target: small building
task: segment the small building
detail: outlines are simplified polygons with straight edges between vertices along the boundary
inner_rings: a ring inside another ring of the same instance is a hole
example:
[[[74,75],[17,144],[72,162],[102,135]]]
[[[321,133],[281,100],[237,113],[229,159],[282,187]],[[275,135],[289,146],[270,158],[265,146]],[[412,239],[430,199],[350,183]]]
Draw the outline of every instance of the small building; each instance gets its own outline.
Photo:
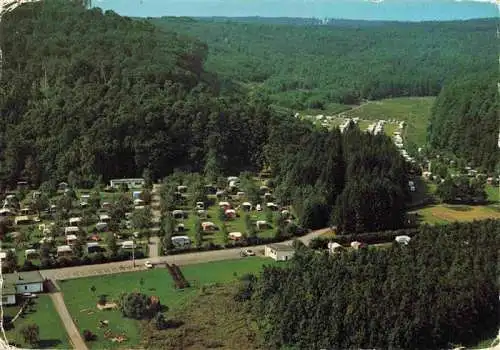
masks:
[[[68,245],[71,245],[78,239],[76,235],[72,234],[66,236],[66,241]]]
[[[171,239],[172,243],[174,246],[179,248],[182,247],[186,247],[191,245],[191,239],[187,236],[173,236]]]
[[[110,180],[110,187],[117,189],[124,185],[125,185],[129,188],[140,188],[144,186],[146,181],[142,178],[129,178],[127,179],[114,179]]]
[[[132,195],[133,197],[133,199],[140,199],[142,192],[143,191],[133,191]]]
[[[366,244],[362,243],[363,242],[353,241],[350,245],[353,249],[357,250],[362,248],[366,248]]]
[[[226,201],[221,201],[223,202],[219,202],[219,207],[226,209],[232,208],[231,207],[230,203]]]
[[[173,219],[181,219],[185,218],[185,214],[183,210],[175,210],[172,212],[172,216],[175,218]]]
[[[44,279],[41,275],[39,271],[30,271],[28,272],[21,272],[12,274],[8,274],[4,275],[5,282],[10,283],[11,281],[15,284],[16,288],[16,292],[19,294],[26,293],[39,293],[43,292],[43,287]]]
[[[85,245],[87,246],[87,251],[90,255],[92,253],[96,253],[101,252],[102,249],[101,248],[98,242],[89,242]]]
[[[69,226],[65,228],[65,235],[72,235],[77,234],[80,230],[81,229],[77,226]]]
[[[125,241],[121,243],[121,245],[122,249],[132,249],[136,248],[136,244],[132,241]]]
[[[328,249],[330,252],[331,253],[335,253],[340,251],[344,248],[339,243],[335,242],[329,242],[328,245]]]
[[[243,210],[248,211],[250,211],[252,208],[252,204],[249,202],[243,202],[241,206]]]
[[[210,232],[215,231],[217,230],[217,226],[214,223],[210,222],[202,222],[202,228],[204,232]]]
[[[29,249],[25,250],[25,255],[26,259],[34,259],[39,257],[38,251],[35,249]]]
[[[111,218],[108,214],[103,214],[99,215],[99,221],[102,222],[108,222],[112,219]]]
[[[235,240],[240,240],[243,236],[241,232],[232,232],[228,234],[229,238],[229,239],[233,240],[237,241]]]
[[[145,203],[145,201],[141,199],[138,198],[133,200],[134,206],[143,206]]]
[[[226,209],[225,211],[225,215],[227,219],[234,219],[236,216],[236,211],[233,209]]]
[[[256,222],[257,229],[260,230],[269,228],[269,223],[268,225],[267,221],[263,220],[260,220]]]
[[[105,231],[108,227],[108,223],[104,222],[100,222],[96,223],[95,227],[97,231]]]
[[[3,306],[10,305],[15,305],[17,302],[17,296],[26,293],[41,293],[44,289],[44,280],[39,271],[31,271],[29,272],[23,272],[7,274],[3,275],[4,280],[3,285],[1,303]]]
[[[14,216],[14,214],[12,210],[8,208],[3,208],[1,209],[0,210],[0,216],[4,217],[13,216]]]
[[[395,241],[400,244],[404,245],[408,245],[411,239],[410,237],[405,235],[403,235],[395,237]]]
[[[283,244],[270,244],[265,246],[265,256],[273,259],[277,261],[285,261],[290,260],[293,256],[295,251],[293,247],[289,245]]]
[[[30,224],[32,220],[31,220],[29,216],[25,215],[21,216],[16,216],[14,221],[15,225],[19,225]]]
[[[63,246],[59,246],[55,249],[57,249],[57,256],[67,256],[72,254],[72,250],[71,246],[67,245],[61,245]]]
[[[75,226],[79,225],[82,221],[82,218],[80,217],[73,217],[69,219],[69,225],[71,226]]]

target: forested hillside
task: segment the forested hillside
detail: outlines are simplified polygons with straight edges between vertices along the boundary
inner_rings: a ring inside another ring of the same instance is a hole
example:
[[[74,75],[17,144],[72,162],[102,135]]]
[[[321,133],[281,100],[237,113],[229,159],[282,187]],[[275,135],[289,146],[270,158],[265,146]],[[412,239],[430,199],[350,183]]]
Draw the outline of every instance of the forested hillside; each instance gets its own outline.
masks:
[[[140,176],[144,168],[149,168],[154,178],[164,176],[176,168],[202,171],[209,149],[221,170],[261,169],[260,145],[265,142],[269,112],[258,100],[244,101],[217,96],[217,79],[205,72],[203,66],[208,50],[205,44],[171,32],[161,31],[152,24],[119,16],[112,12],[103,13],[98,9],[87,10],[73,2],[52,0],[24,5],[4,16],[2,23],[2,42],[4,62],[0,99],[0,156],[1,179],[4,185],[14,183],[23,177],[34,185],[47,180],[65,180],[70,171],[87,182],[97,178]]]
[[[139,176],[148,169],[153,179],[163,178],[176,170],[205,173],[210,178],[270,168],[276,180],[280,202],[293,204],[303,225],[307,227],[323,227],[330,223],[334,209],[339,212],[332,220],[347,232],[397,228],[403,224],[406,181],[405,163],[388,137],[363,135],[356,128],[341,135],[338,129],[331,132],[315,130],[312,124],[286,115],[279,115],[269,107],[269,100],[260,94],[241,95],[236,92],[220,94],[217,77],[206,72],[203,66],[207,51],[206,45],[171,32],[165,32],[146,22],[121,17],[112,12],[102,13],[99,9],[87,10],[73,2],[52,0],[23,6],[5,16],[3,23],[4,73],[0,103],[2,118],[0,123],[1,177],[3,184],[12,186],[22,178],[34,186],[46,181],[64,181],[71,177],[77,186],[90,187],[100,178]],[[373,202],[354,208],[351,203],[360,203],[366,195],[379,196]],[[372,218],[373,210],[384,209],[380,215]],[[348,220],[352,211],[356,212],[356,221]]]
[[[357,127],[353,126],[342,134],[338,129],[331,132],[317,131],[310,133],[300,132],[300,125],[291,125],[291,131],[284,134],[279,129],[271,130],[270,141],[267,150],[272,163],[277,186],[276,195],[280,203],[292,203],[304,227],[321,228],[331,223],[337,225],[337,233],[354,233],[399,228],[403,226],[405,215],[405,201],[408,197],[407,185],[408,181],[406,164],[389,138],[382,136],[375,136],[360,131]]]
[[[483,339],[496,335],[499,324],[500,303],[498,297],[498,248],[500,233],[500,221],[487,221],[434,227],[422,227],[407,247],[395,245],[388,249],[364,249],[331,255],[300,249],[289,268],[267,267],[253,289],[254,310],[264,336],[264,342],[267,348],[312,349],[330,348],[437,349],[454,348],[459,345],[472,345]]]
[[[324,108],[330,103],[354,104],[363,99],[379,99],[384,97],[437,95],[446,82],[463,75],[464,73],[489,72],[493,77],[497,72],[497,47],[493,45],[497,22],[492,19],[450,22],[386,23],[370,27],[354,26],[348,22],[330,26],[264,24],[259,21],[255,23],[222,22],[217,19],[212,21],[183,18],[160,18],[151,21],[161,27],[186,33],[207,43],[209,47],[207,69],[218,73],[225,77],[239,81],[252,88],[257,88],[271,95],[274,103],[295,109]]]
[[[483,168],[487,171],[493,171],[499,162],[498,143],[499,124],[498,119],[499,103],[497,81],[492,77],[480,75],[461,79],[447,85],[438,96],[432,110],[431,121],[429,129],[429,140],[431,145],[439,149],[450,151],[459,157],[471,162],[473,166]]]

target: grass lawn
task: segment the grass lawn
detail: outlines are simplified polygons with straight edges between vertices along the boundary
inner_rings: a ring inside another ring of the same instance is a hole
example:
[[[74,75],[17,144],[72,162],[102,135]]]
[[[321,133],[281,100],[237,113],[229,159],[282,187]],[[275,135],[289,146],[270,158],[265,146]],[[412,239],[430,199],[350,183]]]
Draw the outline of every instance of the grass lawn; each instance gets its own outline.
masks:
[[[357,109],[345,112],[346,117],[365,119],[368,120],[389,120],[394,119],[400,121],[405,121],[407,125],[404,137],[406,142],[415,144],[418,146],[425,144],[428,122],[430,116],[431,108],[435,98],[433,97],[414,97],[412,98],[396,98],[370,102]]]
[[[308,109],[298,112],[302,115],[334,115],[348,110],[352,108],[351,106],[342,104],[334,103],[329,103],[324,110],[316,109]]]
[[[500,219],[500,208],[493,206],[477,206],[455,205],[435,205],[416,211],[422,216],[422,220],[424,223],[435,224],[444,224],[456,221],[466,221],[481,220],[490,218],[495,219]]]
[[[40,334],[40,343],[38,348],[43,349],[67,349],[71,348],[65,329],[55,309],[51,299],[48,295],[40,295],[34,300],[35,304],[34,311],[26,313],[15,321],[14,328],[6,332],[9,342],[13,342],[28,349],[29,345],[24,343],[24,339],[20,333],[23,326],[34,323],[39,326]],[[4,309],[6,315],[14,316],[19,310],[20,306],[11,306]]]
[[[216,244],[222,244],[223,242],[220,229],[222,226],[222,222],[219,217],[219,210],[217,205],[213,205],[207,209],[207,213],[210,217],[206,219],[201,219],[201,222],[207,221],[208,222],[213,222],[219,229],[219,231],[204,233],[204,242],[212,242]],[[244,217],[245,212],[239,211],[240,216],[226,221],[226,225],[228,232],[239,232],[243,233],[247,232]],[[194,227],[197,216],[194,211],[189,211],[188,219],[178,220],[179,223],[184,223],[186,231],[184,234],[189,235],[194,243],[195,232]],[[274,222],[267,220],[265,211],[258,212],[253,209],[249,214],[254,222],[260,220],[268,221],[271,226],[274,226]],[[273,227],[264,230],[258,231],[258,237],[271,237],[274,233]],[[229,202],[235,204],[234,200]],[[187,211],[189,210],[185,209],[183,210]],[[217,204],[218,200],[216,200]]]
[[[88,329],[95,333],[98,337],[96,341],[89,344],[92,349],[102,349],[119,348],[120,344],[115,344],[103,337],[104,330],[98,328],[99,320],[108,320],[110,330],[115,334],[124,333],[129,339],[120,346],[123,348],[136,346],[140,343],[139,322],[129,319],[122,318],[120,311],[99,311],[96,307],[98,296],[102,294],[107,296],[108,301],[115,300],[122,292],[141,291],[149,295],[155,295],[159,297],[162,304],[167,305],[172,312],[186,305],[199,291],[201,286],[209,284],[231,282],[246,273],[258,273],[265,264],[277,264],[273,260],[257,257],[231,261],[223,261],[182,267],[182,271],[186,278],[191,283],[192,287],[183,291],[175,290],[172,279],[167,270],[161,268],[145,271],[62,281],[59,282],[68,309],[80,330]],[[90,291],[90,286],[95,286],[96,290],[95,295]],[[144,283],[140,284],[141,278]]]
[[[486,185],[486,191],[488,196],[488,200],[493,202],[497,202],[497,204],[500,200],[500,190],[498,186],[488,185]]]

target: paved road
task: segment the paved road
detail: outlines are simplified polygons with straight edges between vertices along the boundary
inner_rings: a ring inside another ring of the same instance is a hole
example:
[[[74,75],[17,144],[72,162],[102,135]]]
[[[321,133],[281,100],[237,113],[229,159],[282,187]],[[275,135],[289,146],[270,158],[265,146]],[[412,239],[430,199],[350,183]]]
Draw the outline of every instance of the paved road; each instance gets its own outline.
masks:
[[[58,313],[69,337],[74,349],[83,350],[87,350],[88,348],[84,341],[67,309],[63,299],[62,293],[57,292],[49,294]]]
[[[132,261],[126,261],[95,265],[91,265],[71,267],[48,270],[41,270],[40,272],[44,278],[55,280],[73,279],[74,278],[104,275],[124,272],[144,270],[144,263],[148,260],[153,263],[174,263],[180,265],[185,265],[223,260],[240,259],[240,254],[241,248],[228,249],[191,253],[168,256],[162,256],[151,258],[136,260],[134,267]],[[304,236],[298,239],[307,245],[313,239],[330,230],[330,228],[314,231]],[[255,251],[264,250],[265,245],[251,247]],[[293,244],[291,240],[282,243],[287,244]]]

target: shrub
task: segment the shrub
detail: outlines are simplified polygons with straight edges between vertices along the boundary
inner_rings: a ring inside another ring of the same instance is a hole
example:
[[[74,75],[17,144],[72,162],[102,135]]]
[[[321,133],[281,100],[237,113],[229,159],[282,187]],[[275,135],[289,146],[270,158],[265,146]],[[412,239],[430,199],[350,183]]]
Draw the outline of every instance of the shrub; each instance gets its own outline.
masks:
[[[84,340],[88,342],[91,341],[95,340],[97,337],[96,335],[89,330],[84,330],[83,333]]]

